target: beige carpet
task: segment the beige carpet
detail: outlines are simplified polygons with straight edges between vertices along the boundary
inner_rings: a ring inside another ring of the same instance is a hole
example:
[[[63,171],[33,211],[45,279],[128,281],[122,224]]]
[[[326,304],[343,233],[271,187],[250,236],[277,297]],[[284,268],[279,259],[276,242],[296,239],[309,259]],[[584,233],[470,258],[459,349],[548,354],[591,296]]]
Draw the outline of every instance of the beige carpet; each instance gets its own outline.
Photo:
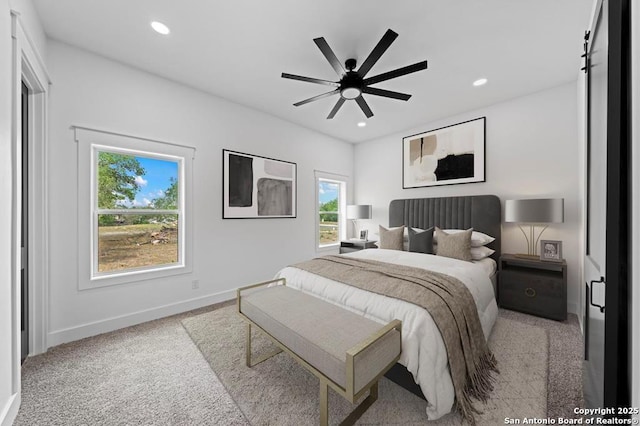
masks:
[[[228,307],[185,319],[183,325],[210,365],[248,420],[254,425],[316,425],[319,417],[318,400],[318,380],[285,354],[281,354],[251,369],[244,365],[244,324],[235,312],[234,307]],[[498,366],[500,370],[491,399],[485,404],[478,402],[476,406],[484,412],[476,417],[479,425],[503,424],[505,417],[547,417],[548,338],[545,329],[504,318],[499,318],[490,337],[489,344],[499,362]],[[379,400],[367,411],[357,424],[403,425],[426,424],[425,410],[426,402],[384,378],[380,386]],[[335,424],[342,420],[353,407],[341,397],[330,390],[330,423]],[[254,341],[254,353],[269,349],[271,344],[266,338],[256,334]],[[429,425],[458,425],[462,422],[457,415],[451,414]]]
[[[133,425],[152,426],[185,426],[208,425],[247,426],[248,423],[209,367],[176,317],[169,317],[51,348],[47,353],[28,358],[22,368],[22,403],[14,426],[128,426]]]

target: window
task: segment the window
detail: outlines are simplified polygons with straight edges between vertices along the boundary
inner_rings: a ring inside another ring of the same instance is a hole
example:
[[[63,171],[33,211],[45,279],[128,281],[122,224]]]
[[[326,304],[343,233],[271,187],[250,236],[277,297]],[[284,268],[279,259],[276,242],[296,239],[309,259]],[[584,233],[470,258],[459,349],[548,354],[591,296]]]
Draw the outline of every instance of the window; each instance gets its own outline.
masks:
[[[317,245],[318,249],[333,247],[339,244],[340,240],[344,239],[346,234],[345,212],[346,204],[346,178],[341,176],[318,172],[316,172],[316,188],[317,192],[316,203],[317,208],[316,237]]]
[[[169,157],[152,157],[147,154],[130,153],[95,146],[94,170],[97,187],[93,195],[94,215],[93,219],[95,251],[93,276],[121,271],[175,265],[180,263],[181,246],[180,242],[182,211],[180,200],[181,168],[181,159]]]
[[[80,288],[84,289],[191,272],[190,250],[191,240],[191,227],[189,201],[193,149],[177,145],[86,129],[76,128],[76,139],[79,145],[79,255]]]

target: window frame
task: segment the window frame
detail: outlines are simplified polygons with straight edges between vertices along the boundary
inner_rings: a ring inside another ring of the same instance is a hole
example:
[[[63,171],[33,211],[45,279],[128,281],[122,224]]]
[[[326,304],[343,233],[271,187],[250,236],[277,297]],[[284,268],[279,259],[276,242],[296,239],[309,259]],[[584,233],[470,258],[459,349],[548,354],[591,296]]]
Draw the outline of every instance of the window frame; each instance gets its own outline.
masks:
[[[346,239],[346,211],[348,183],[348,177],[341,175],[319,171],[315,171],[315,210],[314,214],[315,218],[315,246],[317,252],[331,251],[335,251],[335,248],[340,246],[340,242]],[[329,244],[320,244],[320,214],[319,187],[321,182],[339,183],[338,208],[338,242]]]
[[[98,130],[75,127],[76,139],[78,146],[78,265],[79,272],[78,289],[83,290],[160,278],[192,272],[192,196],[192,165],[195,153],[194,148],[181,145]],[[98,152],[109,152],[178,162],[178,182],[179,188],[178,205],[176,210],[99,209],[97,201],[98,187],[97,165],[98,161]],[[98,229],[98,214],[178,214],[178,262],[167,264],[146,266],[122,270],[103,272],[98,272],[98,246],[99,242]]]

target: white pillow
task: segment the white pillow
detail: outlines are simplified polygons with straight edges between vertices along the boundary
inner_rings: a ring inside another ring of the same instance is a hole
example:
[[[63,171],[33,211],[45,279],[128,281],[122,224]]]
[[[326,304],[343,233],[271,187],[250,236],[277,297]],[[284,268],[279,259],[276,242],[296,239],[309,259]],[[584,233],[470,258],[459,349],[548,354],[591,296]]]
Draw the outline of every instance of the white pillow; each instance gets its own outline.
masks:
[[[471,247],[481,247],[494,241],[495,238],[483,233],[477,231],[473,231],[471,239]],[[453,234],[465,231],[466,230],[454,229],[442,229],[448,234]],[[435,233],[434,236],[434,245],[437,244],[437,238]]]
[[[482,247],[471,247],[470,251],[472,259],[473,260],[481,260],[488,257],[492,255],[496,251],[484,246],[480,246]]]

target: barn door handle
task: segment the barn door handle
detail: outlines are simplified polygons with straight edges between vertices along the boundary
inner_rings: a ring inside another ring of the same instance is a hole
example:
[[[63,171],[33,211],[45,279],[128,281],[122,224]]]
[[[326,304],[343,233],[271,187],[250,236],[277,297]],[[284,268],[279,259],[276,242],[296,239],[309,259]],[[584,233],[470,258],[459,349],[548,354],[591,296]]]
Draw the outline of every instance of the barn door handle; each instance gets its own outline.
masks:
[[[595,307],[599,308],[601,313],[604,313],[605,309],[605,305],[600,305],[593,303],[593,292],[594,284],[597,283],[601,283],[605,284],[605,278],[601,276],[600,280],[591,280],[590,283],[590,304]]]

